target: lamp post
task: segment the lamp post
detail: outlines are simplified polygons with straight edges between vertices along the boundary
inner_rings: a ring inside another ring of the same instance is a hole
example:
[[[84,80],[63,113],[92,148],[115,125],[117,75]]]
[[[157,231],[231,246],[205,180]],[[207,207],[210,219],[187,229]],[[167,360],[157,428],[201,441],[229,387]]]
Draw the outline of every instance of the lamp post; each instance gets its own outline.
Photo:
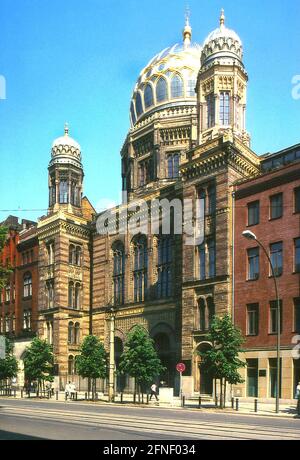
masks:
[[[109,323],[109,383],[108,394],[109,402],[113,402],[115,395],[115,343],[114,345],[115,337],[115,322],[116,312],[113,306],[109,306],[108,309],[109,319],[108,317]]]
[[[276,395],[276,413],[279,413],[280,399],[280,379],[281,375],[280,370],[280,349],[281,327],[281,312],[279,294],[277,279],[272,261],[265,247],[253,232],[247,230],[242,233],[243,236],[249,240],[255,240],[263,250],[269,262],[271,268],[272,276],[274,281],[276,297],[277,313],[277,374]]]

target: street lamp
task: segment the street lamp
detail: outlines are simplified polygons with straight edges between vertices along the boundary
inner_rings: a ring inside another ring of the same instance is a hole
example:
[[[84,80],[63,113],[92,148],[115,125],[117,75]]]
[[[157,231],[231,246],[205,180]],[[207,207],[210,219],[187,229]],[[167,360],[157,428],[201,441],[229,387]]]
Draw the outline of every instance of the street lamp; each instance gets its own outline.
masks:
[[[279,413],[280,397],[280,349],[281,327],[281,312],[279,295],[277,279],[272,261],[265,247],[253,232],[247,230],[242,233],[243,236],[249,240],[255,240],[263,250],[269,262],[271,268],[272,276],[274,281],[276,297],[277,311],[277,378],[276,399],[276,413]]]
[[[108,306],[109,322],[109,383],[108,394],[109,402],[113,402],[115,395],[115,343],[114,345],[115,339],[115,322],[116,312],[113,306]]]

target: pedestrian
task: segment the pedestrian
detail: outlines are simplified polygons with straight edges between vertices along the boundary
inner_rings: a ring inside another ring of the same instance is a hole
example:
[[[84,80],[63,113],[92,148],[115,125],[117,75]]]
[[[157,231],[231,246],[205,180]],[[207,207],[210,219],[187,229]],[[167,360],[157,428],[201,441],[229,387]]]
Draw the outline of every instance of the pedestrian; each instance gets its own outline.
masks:
[[[153,396],[155,396],[156,400],[157,401],[158,401],[157,392],[157,386],[154,382],[151,387],[150,402]]]
[[[65,389],[65,399],[67,400],[70,395],[71,389],[71,383],[70,381],[66,384]]]
[[[70,399],[75,400],[76,388],[75,383],[71,383],[70,386]]]
[[[295,399],[300,400],[300,381],[299,381],[297,386],[296,388],[296,392]]]

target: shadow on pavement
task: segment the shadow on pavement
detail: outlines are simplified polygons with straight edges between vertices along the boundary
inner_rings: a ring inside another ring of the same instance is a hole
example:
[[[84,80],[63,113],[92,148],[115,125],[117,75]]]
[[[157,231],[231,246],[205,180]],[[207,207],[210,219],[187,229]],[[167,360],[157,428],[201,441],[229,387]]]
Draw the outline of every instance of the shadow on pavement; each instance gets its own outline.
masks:
[[[9,432],[1,430],[0,431],[0,440],[44,440],[44,438],[42,438],[31,436],[24,435],[24,434]]]

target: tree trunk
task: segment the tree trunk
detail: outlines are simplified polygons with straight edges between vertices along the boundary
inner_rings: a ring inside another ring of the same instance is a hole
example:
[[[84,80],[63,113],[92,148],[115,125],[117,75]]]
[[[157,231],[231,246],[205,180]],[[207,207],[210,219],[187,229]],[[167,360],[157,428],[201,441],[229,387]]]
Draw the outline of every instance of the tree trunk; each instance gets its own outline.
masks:
[[[226,396],[227,382],[225,378],[224,387],[224,393],[223,406],[224,410],[226,407]]]

